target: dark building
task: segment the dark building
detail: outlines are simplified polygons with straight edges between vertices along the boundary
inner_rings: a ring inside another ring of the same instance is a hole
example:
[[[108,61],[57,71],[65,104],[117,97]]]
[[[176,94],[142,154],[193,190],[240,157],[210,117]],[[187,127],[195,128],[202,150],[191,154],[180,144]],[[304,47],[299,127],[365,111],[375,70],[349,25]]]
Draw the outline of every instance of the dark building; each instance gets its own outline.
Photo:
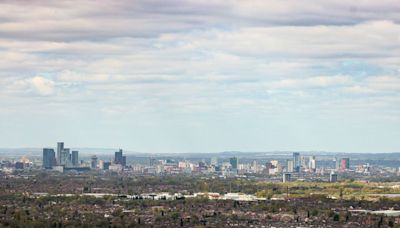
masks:
[[[109,170],[109,168],[111,164],[111,162],[104,162],[103,165],[103,169],[105,170]]]
[[[301,168],[300,163],[300,153],[296,152],[294,152],[293,155],[293,164],[294,168],[293,166],[295,172],[300,172]]]
[[[79,166],[79,152],[77,151],[72,151],[71,159],[72,165],[73,166],[75,167]]]
[[[338,178],[338,175],[335,173],[331,173],[330,176],[330,182],[337,182]]]
[[[124,167],[126,167],[126,156],[123,156],[122,159],[122,164],[120,164]]]
[[[51,169],[55,164],[56,166],[56,160],[55,153],[54,149],[48,148],[44,148],[43,151],[43,165],[42,165],[44,169]]]
[[[232,157],[231,159],[230,157],[230,162],[232,169],[233,170],[237,170],[238,168],[238,158],[236,157]]]
[[[57,145],[57,158],[56,156],[57,160],[57,164],[59,165],[61,164],[61,160],[62,152],[64,149],[64,142],[58,142]]]
[[[124,168],[126,165],[126,156],[123,156],[123,152],[121,148],[119,151],[115,152],[115,156],[114,161],[115,164],[119,164],[123,166]]]
[[[16,162],[15,165],[15,169],[24,169],[24,163],[22,162]]]

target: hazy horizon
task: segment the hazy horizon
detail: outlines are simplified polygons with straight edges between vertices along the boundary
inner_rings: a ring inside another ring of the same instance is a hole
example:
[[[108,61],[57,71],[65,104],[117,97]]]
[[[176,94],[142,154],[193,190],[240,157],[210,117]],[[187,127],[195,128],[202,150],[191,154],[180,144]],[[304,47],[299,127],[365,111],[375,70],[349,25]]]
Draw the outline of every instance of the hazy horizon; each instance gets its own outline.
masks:
[[[331,151],[309,150],[299,151],[301,150],[282,150],[260,151],[239,151],[235,150],[215,151],[194,151],[174,152],[138,151],[127,149],[122,148],[124,153],[128,155],[163,155],[196,154],[264,154],[274,154],[283,155],[287,154],[291,155],[292,153],[297,152],[302,153],[302,155],[320,155],[325,156],[325,155],[348,154],[395,154],[400,153],[400,151],[392,151],[388,152],[376,151],[349,152],[343,151]],[[71,150],[77,150],[83,155],[94,155],[96,154],[103,155],[107,154],[112,155],[121,148],[103,148],[81,147],[65,147]],[[29,156],[29,153],[35,152],[41,155],[43,148],[52,148],[56,150],[58,148],[55,146],[45,146],[41,148],[37,147],[6,148],[0,147],[0,154],[4,154],[11,151],[21,153],[17,155],[25,154]]]
[[[229,151],[296,151],[395,152],[400,150],[400,4],[393,0],[351,2],[330,0],[324,1],[301,0],[289,2],[277,0],[229,1],[130,1],[81,1],[77,2],[62,1],[4,1],[0,2],[0,117],[0,148],[43,147],[56,146],[57,141],[64,141],[67,147],[119,148],[146,153],[173,153]]]

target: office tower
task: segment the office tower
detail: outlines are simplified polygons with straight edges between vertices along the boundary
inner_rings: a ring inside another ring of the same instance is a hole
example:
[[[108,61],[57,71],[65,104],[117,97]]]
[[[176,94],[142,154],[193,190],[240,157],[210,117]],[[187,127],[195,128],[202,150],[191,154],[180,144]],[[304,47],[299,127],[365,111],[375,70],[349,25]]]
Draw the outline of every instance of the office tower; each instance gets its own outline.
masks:
[[[114,161],[115,164],[119,164],[123,166],[124,168],[126,165],[126,156],[123,156],[123,152],[121,148],[119,151],[115,152],[115,156]]]
[[[103,170],[109,170],[109,168],[111,164],[111,162],[104,162],[103,165]]]
[[[96,169],[97,167],[97,159],[98,159],[96,155],[93,155],[91,158],[91,167],[92,169]]]
[[[64,148],[64,142],[58,142],[57,145],[57,164],[60,165],[61,165],[61,154]]]
[[[342,158],[340,164],[341,165],[340,168],[342,171],[345,170],[349,169],[350,167],[350,159],[348,158]]]
[[[335,159],[335,167],[336,171],[339,171],[340,169],[340,159],[336,158]]]
[[[126,167],[126,156],[123,156],[122,159],[122,164],[120,164],[124,167]]]
[[[310,156],[309,161],[309,169],[313,171],[317,170],[316,169],[316,160],[315,156]]]
[[[98,163],[98,168],[101,170],[105,169],[104,168],[104,161],[103,160],[99,160]]]
[[[60,157],[60,161],[59,165],[62,165],[67,166],[70,162],[69,163],[70,159],[70,150],[69,148],[66,148],[62,149]]]
[[[307,167],[307,165],[309,162],[309,157],[304,156],[300,156],[300,166],[301,168],[306,167]]]
[[[43,148],[43,163],[42,165],[44,169],[51,169],[56,163],[55,153],[54,149],[47,148]]]
[[[79,152],[77,151],[72,151],[71,160],[72,166],[76,167],[79,166],[79,158],[78,156]]]
[[[332,172],[330,174],[330,182],[337,182],[338,176],[336,173]]]
[[[293,155],[293,161],[294,171],[296,172],[300,172],[300,153],[296,152],[294,152]]]
[[[286,182],[290,182],[291,180],[291,174],[289,173],[284,173],[283,176],[282,182],[285,183]]]
[[[236,157],[232,157],[231,159],[230,157],[230,162],[232,170],[237,170],[238,168],[238,158]]]
[[[293,160],[287,160],[287,170],[285,171],[290,172],[294,172],[294,164]]]

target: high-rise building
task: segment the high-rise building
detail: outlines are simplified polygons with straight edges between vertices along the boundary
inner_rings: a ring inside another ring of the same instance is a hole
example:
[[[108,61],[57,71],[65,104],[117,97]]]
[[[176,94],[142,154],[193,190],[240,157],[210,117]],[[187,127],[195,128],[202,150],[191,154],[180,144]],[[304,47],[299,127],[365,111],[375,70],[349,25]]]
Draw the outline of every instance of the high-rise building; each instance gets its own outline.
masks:
[[[339,158],[335,158],[335,167],[336,171],[339,171],[340,169],[340,159]]]
[[[296,172],[300,172],[301,167],[300,164],[300,153],[296,152],[294,152],[293,155],[293,161],[294,171]]]
[[[63,148],[62,152],[61,150],[60,163],[58,164],[66,166],[70,164],[70,149],[68,148]]]
[[[230,158],[230,163],[232,170],[237,170],[238,168],[238,159],[237,157],[234,157]]]
[[[61,154],[64,148],[64,142],[58,142],[57,145],[57,164],[60,165],[61,165]]]
[[[313,171],[317,170],[316,169],[316,160],[315,156],[310,156],[309,161],[309,169]]]
[[[122,164],[120,164],[124,167],[126,167],[126,156],[123,156],[122,159]]]
[[[343,170],[341,171],[346,170],[350,168],[350,159],[348,158],[342,158],[340,164],[340,169]]]
[[[114,161],[115,164],[119,164],[123,166],[124,168],[126,165],[126,156],[123,156],[123,151],[121,148],[119,151],[115,152],[115,156]]]
[[[111,164],[111,162],[104,162],[103,165],[103,169],[105,170],[109,170],[109,168]]]
[[[72,151],[71,160],[72,166],[76,167],[79,166],[79,152],[77,151]]]
[[[290,172],[294,172],[294,161],[292,160],[287,160],[287,167],[286,171],[292,173]]]
[[[103,160],[99,160],[98,163],[98,167],[100,170],[104,170],[104,161]]]
[[[56,163],[55,153],[54,149],[48,148],[43,148],[43,163],[42,165],[44,169],[51,169]]]
[[[98,159],[96,155],[93,155],[91,158],[91,167],[92,169],[96,169],[97,167],[97,161]]]

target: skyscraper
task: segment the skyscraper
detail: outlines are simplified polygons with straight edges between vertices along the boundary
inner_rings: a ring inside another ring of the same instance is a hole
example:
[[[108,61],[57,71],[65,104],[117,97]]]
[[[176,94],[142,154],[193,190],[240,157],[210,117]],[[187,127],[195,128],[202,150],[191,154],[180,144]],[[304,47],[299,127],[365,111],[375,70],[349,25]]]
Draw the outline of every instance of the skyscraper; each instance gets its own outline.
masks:
[[[79,166],[79,158],[78,156],[79,152],[77,151],[72,151],[71,159],[72,165],[72,166],[76,167]]]
[[[315,156],[310,156],[309,163],[309,169],[313,171],[317,170],[316,169],[316,160]]]
[[[300,172],[301,167],[300,166],[300,153],[296,152],[294,152],[293,155],[293,159],[294,171],[296,172]]]
[[[70,159],[70,149],[68,148],[63,148],[61,152],[60,159],[60,161],[59,165],[62,165],[67,166],[70,162],[69,163]]]
[[[44,169],[51,169],[56,163],[55,153],[54,149],[47,148],[43,148],[43,163],[42,165]]]
[[[341,161],[340,166],[341,164],[340,168],[342,171],[350,168],[350,159],[348,158],[342,158]]]
[[[104,162],[103,165],[103,169],[105,170],[109,170],[109,168],[111,164],[111,162]]]
[[[123,151],[121,148],[119,151],[115,152],[115,156],[114,161],[115,164],[119,164],[123,166],[124,168],[126,165],[126,156],[123,156]]]
[[[230,157],[230,162],[232,169],[233,170],[237,170],[238,168],[238,158],[236,157],[232,157],[231,159]]]
[[[61,165],[61,154],[64,148],[64,142],[58,142],[57,145],[57,164],[60,165]]]
[[[339,171],[340,169],[340,159],[336,157],[335,160],[335,167],[336,171]]]
[[[289,172],[294,172],[294,164],[293,160],[287,160],[287,167],[286,171]]]
[[[97,167],[97,159],[98,159],[96,155],[93,155],[91,158],[91,167],[92,169],[96,169]]]

